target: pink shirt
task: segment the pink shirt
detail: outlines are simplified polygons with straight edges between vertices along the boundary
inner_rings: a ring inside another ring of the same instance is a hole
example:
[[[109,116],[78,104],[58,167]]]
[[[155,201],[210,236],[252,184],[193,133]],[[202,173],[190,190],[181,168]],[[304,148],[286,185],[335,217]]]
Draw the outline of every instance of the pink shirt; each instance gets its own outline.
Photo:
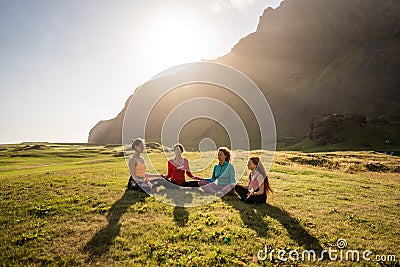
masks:
[[[264,178],[262,174],[257,171],[255,171],[254,174],[250,174],[249,177],[249,182],[248,189],[254,189],[254,191],[258,191],[260,186],[264,181]]]

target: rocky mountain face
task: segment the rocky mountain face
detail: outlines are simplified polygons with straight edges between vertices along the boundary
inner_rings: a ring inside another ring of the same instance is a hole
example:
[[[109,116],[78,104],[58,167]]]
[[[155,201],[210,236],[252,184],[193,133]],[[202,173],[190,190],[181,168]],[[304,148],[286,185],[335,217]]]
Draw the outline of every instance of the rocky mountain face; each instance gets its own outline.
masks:
[[[103,120],[99,122],[90,130],[88,140],[89,143],[108,144],[122,144],[122,127],[126,109],[133,95],[131,95],[127,100],[123,109],[115,118],[108,120]]]
[[[290,127],[296,122],[308,124],[315,113],[358,113],[367,115],[392,113],[399,110],[398,105],[400,98],[400,29],[400,3],[395,1],[314,0],[290,1],[286,0],[277,10],[267,9],[261,18],[257,31],[242,39],[228,54],[217,61],[236,67],[247,74],[260,86],[269,101],[275,116],[279,133],[285,134],[286,130],[295,131],[297,127]]]
[[[277,127],[278,139],[286,136],[305,137],[309,135],[309,125],[315,114],[361,114],[367,117],[389,115],[400,111],[400,2],[392,0],[284,0],[278,9],[266,9],[260,20],[257,30],[239,41],[228,54],[214,61],[229,65],[248,75],[260,88],[266,97],[274,114]],[[89,142],[98,143],[120,143],[122,122],[123,111],[113,120],[99,122],[89,133]]]
[[[366,116],[358,114],[354,114],[345,116],[338,114],[326,114],[328,115],[320,114],[315,114],[312,119],[310,126],[311,131],[309,137],[313,141],[318,142],[316,143],[322,145],[339,143],[343,141],[343,137],[338,136],[337,134],[341,129],[345,128],[345,121],[349,121],[357,125],[362,127],[366,125],[367,121]],[[368,123],[373,123],[373,121],[369,121]]]
[[[336,114],[330,115],[324,115],[316,114],[313,118],[310,124],[311,131],[310,136],[310,140],[316,141],[322,145],[331,142],[340,142],[341,140],[334,139],[335,133],[338,130],[344,128],[344,116]]]

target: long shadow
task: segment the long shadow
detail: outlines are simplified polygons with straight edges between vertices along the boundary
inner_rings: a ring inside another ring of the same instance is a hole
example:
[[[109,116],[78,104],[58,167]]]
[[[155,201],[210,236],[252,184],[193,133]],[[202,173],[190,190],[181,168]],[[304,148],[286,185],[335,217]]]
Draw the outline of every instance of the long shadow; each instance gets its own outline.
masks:
[[[320,243],[318,239],[312,235],[304,228],[300,225],[299,221],[291,216],[288,212],[283,209],[273,206],[267,203],[265,208],[265,205],[259,205],[258,209],[266,209],[266,214],[272,218],[277,220],[285,227],[288,232],[291,239],[297,241],[298,245],[302,246],[306,249],[311,250],[311,249],[320,254],[322,250],[324,250]]]
[[[188,209],[184,207],[186,202],[187,203],[192,203],[193,199],[193,195],[191,192],[187,191],[179,191],[179,193],[185,192],[183,197],[175,197],[179,194],[173,194],[177,191],[174,190],[182,190],[180,189],[163,189],[159,191],[159,194],[161,194],[172,201],[174,205],[174,209],[173,213],[175,222],[178,226],[182,227],[186,226],[187,223],[189,218],[189,214]]]
[[[144,202],[148,195],[146,193],[130,190],[127,189],[122,197],[113,204],[107,215],[108,224],[97,232],[92,238],[85,246],[82,250],[90,255],[86,261],[87,262],[91,262],[94,258],[99,257],[109,251],[109,250],[113,243],[115,238],[120,234],[121,224],[119,223],[120,219],[124,213],[126,213],[130,206],[138,202]]]
[[[173,215],[174,213],[174,219],[177,225],[181,227],[187,226],[186,225],[187,223],[189,218],[189,214],[188,210],[184,207],[180,207],[176,206],[175,205]]]
[[[242,220],[244,224],[256,231],[259,236],[268,237],[268,224],[262,219],[266,216],[273,218],[280,222],[286,229],[291,239],[295,241],[298,245],[303,247],[308,250],[313,250],[317,253],[321,253],[323,249],[318,239],[309,233],[304,227],[300,225],[299,221],[283,209],[267,204],[248,204],[241,201],[235,196],[225,196],[221,199],[239,211]]]

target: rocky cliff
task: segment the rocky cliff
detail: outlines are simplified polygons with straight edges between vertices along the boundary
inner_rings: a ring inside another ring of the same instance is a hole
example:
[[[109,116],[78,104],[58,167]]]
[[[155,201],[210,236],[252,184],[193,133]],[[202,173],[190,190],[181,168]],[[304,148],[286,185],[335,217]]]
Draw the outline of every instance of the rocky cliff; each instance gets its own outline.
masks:
[[[392,0],[284,0],[278,9],[266,9],[260,19],[257,31],[240,40],[227,55],[214,60],[234,67],[248,75],[260,87],[270,104],[277,124],[278,138],[286,136],[302,137],[309,135],[309,124],[315,114],[363,114],[367,116],[387,115],[399,112],[400,91],[400,2]],[[89,133],[89,142],[100,143],[120,143],[122,121],[124,109],[115,119],[98,123]]]

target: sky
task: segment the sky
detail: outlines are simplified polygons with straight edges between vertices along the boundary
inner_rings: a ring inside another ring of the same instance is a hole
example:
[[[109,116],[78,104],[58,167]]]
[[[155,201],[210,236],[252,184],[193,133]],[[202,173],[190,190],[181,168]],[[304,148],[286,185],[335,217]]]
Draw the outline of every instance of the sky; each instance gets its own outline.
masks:
[[[128,0],[111,1],[99,0],[94,1],[84,0],[0,0],[0,143],[5,144],[27,142],[87,142],[89,131],[99,121],[115,117],[123,108],[126,100],[138,86],[165,69],[178,65],[203,59],[212,59],[225,55],[242,38],[255,31],[260,17],[266,7],[278,7],[281,0]]]

